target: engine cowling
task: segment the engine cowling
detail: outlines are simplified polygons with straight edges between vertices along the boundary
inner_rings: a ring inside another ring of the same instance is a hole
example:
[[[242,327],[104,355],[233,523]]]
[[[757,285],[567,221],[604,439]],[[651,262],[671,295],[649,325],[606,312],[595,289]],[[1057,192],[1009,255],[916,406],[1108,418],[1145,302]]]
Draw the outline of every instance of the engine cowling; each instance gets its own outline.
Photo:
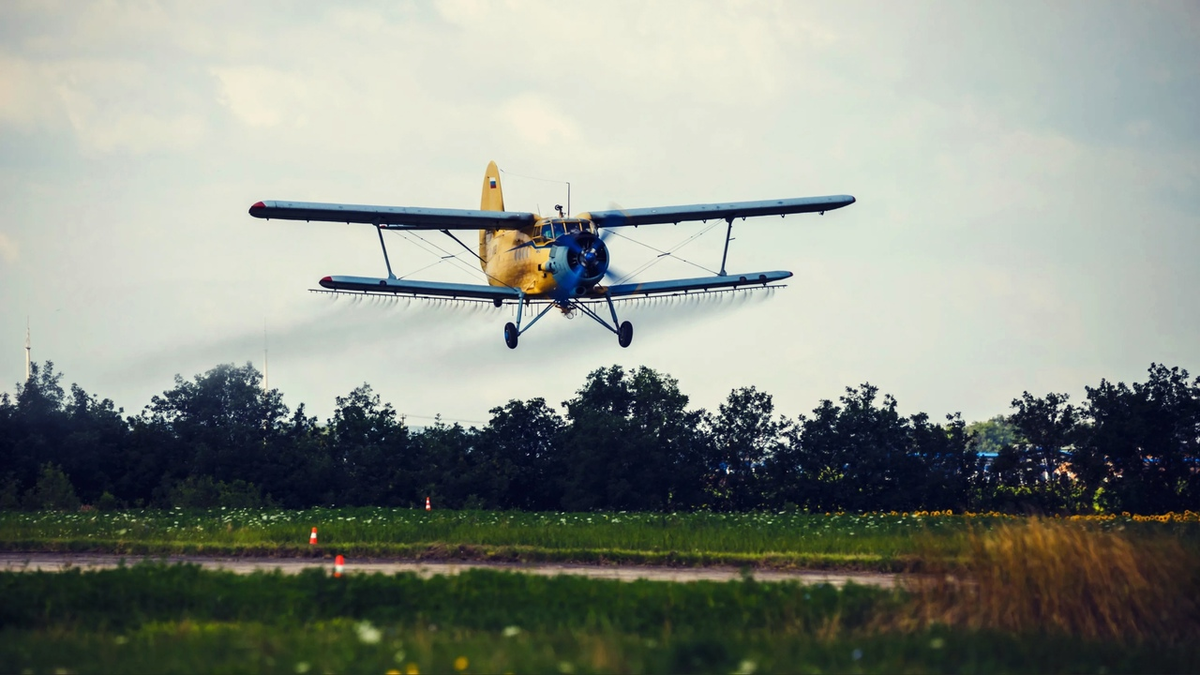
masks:
[[[584,295],[594,286],[602,280],[608,268],[609,260],[609,253],[604,241],[591,232],[584,231],[565,234],[555,240],[546,269],[554,277],[557,288],[557,295],[561,297],[578,297]]]

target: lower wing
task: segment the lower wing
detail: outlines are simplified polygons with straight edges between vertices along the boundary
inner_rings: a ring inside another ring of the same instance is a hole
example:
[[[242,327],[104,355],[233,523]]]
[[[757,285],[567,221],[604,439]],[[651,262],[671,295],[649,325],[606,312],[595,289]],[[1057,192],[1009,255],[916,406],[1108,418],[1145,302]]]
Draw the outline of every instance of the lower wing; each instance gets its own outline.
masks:
[[[336,291],[356,291],[368,293],[384,293],[457,299],[498,300],[518,300],[521,294],[515,289],[509,287],[472,284],[466,284],[345,276],[327,276],[319,282],[323,288]]]
[[[319,283],[326,290],[379,294],[409,295],[420,297],[501,301],[515,301],[523,299],[533,302],[548,301],[548,297],[524,295],[512,287],[350,276],[326,276]],[[719,289],[749,289],[773,284],[791,277],[793,273],[785,271],[770,271],[735,275],[716,276],[625,284],[596,288],[594,293],[577,299],[584,302],[603,300],[605,295],[614,300],[629,299],[654,295],[700,292]]]
[[[607,287],[607,294],[614,299],[662,294],[681,293],[719,289],[763,286],[781,281],[791,277],[793,273],[786,271],[769,271],[744,274],[669,280],[617,285]]]

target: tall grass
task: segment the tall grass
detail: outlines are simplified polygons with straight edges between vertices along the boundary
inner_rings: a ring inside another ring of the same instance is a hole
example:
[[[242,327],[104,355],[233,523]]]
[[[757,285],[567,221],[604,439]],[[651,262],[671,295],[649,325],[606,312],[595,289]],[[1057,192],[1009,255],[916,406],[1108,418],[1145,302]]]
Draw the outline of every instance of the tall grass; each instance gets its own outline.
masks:
[[[913,580],[915,600],[911,606],[916,622],[1022,633],[1052,632],[1092,639],[1175,641],[1200,638],[1200,559],[1169,537],[1129,537],[1121,531],[1104,531],[1074,523],[1033,518],[1026,521],[1007,523],[989,530],[971,530],[965,557],[953,566],[934,564]]]

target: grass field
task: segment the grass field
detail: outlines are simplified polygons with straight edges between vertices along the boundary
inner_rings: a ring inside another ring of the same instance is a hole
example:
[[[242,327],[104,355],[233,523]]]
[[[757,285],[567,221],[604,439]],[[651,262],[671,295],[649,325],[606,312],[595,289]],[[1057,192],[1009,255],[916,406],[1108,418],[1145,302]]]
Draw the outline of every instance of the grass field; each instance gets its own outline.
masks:
[[[1200,650],[1180,640],[1115,640],[1036,630],[1008,631],[985,627],[912,623],[920,600],[906,593],[861,587],[802,586],[794,583],[706,582],[679,584],[533,576],[483,570],[423,580],[411,575],[358,575],[335,579],[318,570],[290,577],[278,573],[243,576],[185,566],[140,565],[128,568],[88,573],[0,573],[0,662],[13,672],[277,672],[281,673],[624,672],[1194,672],[1200,664]]]
[[[928,558],[953,559],[966,553],[971,534],[1022,519],[997,515],[748,513],[744,514],[544,513],[347,508],[298,511],[238,509],[55,513],[0,512],[0,546],[7,550],[104,552],[138,554],[205,554],[300,556],[348,555],[570,562],[610,562],[695,565],[722,564],[774,567],[849,568],[899,571]],[[1123,532],[1128,537],[1172,537],[1190,550],[1200,550],[1200,514],[1188,513],[1150,518],[1126,516],[1071,519],[1069,524],[1086,529]],[[319,546],[308,545],[311,527],[319,527]]]
[[[1031,519],[993,516],[903,515],[540,514],[343,509],[299,512],[251,511],[77,513],[7,513],[0,516],[0,542],[11,550],[134,550],[322,555],[355,550],[484,556],[508,550],[551,559],[618,559],[695,564],[728,560],[785,565],[819,564],[920,569],[900,589],[806,586],[791,582],[622,582],[567,576],[545,577],[477,569],[457,576],[351,575],[337,579],[318,569],[291,576],[277,573],[242,576],[190,566],[140,565],[96,572],[0,572],[0,664],[12,672],[438,672],[1200,672],[1200,548],[1196,513],[1149,518]],[[305,542],[313,524],[321,529],[318,551]]]

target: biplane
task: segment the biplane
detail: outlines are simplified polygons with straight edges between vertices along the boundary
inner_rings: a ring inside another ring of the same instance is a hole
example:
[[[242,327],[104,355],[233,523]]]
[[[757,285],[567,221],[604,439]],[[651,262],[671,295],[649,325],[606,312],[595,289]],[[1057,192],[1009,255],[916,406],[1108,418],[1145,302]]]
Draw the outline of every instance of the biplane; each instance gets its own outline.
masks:
[[[617,335],[620,347],[628,347],[633,337],[633,324],[618,319],[615,303],[634,298],[771,287],[792,276],[790,271],[773,271],[727,274],[725,267],[733,221],[750,217],[826,212],[855,203],[855,197],[844,195],[598,211],[568,217],[561,206],[556,206],[557,216],[545,217],[534,213],[505,211],[499,168],[491,161],[484,175],[480,210],[378,206],[261,200],[250,207],[249,214],[257,218],[371,224],[377,229],[388,277],[326,276],[318,282],[323,289],[335,292],[405,295],[421,298],[446,298],[516,305],[516,320],[503,326],[505,344],[516,349],[519,337],[555,307],[568,315],[578,310]],[[720,272],[716,276],[606,285],[604,280],[611,270],[606,235],[613,228],[722,219],[727,225]],[[398,279],[393,273],[383,235],[384,230],[438,230],[452,238],[477,257],[488,285]],[[452,233],[458,230],[479,230],[478,250],[473,250]],[[540,308],[530,321],[523,323],[525,307]],[[602,314],[606,307],[612,323]]]

